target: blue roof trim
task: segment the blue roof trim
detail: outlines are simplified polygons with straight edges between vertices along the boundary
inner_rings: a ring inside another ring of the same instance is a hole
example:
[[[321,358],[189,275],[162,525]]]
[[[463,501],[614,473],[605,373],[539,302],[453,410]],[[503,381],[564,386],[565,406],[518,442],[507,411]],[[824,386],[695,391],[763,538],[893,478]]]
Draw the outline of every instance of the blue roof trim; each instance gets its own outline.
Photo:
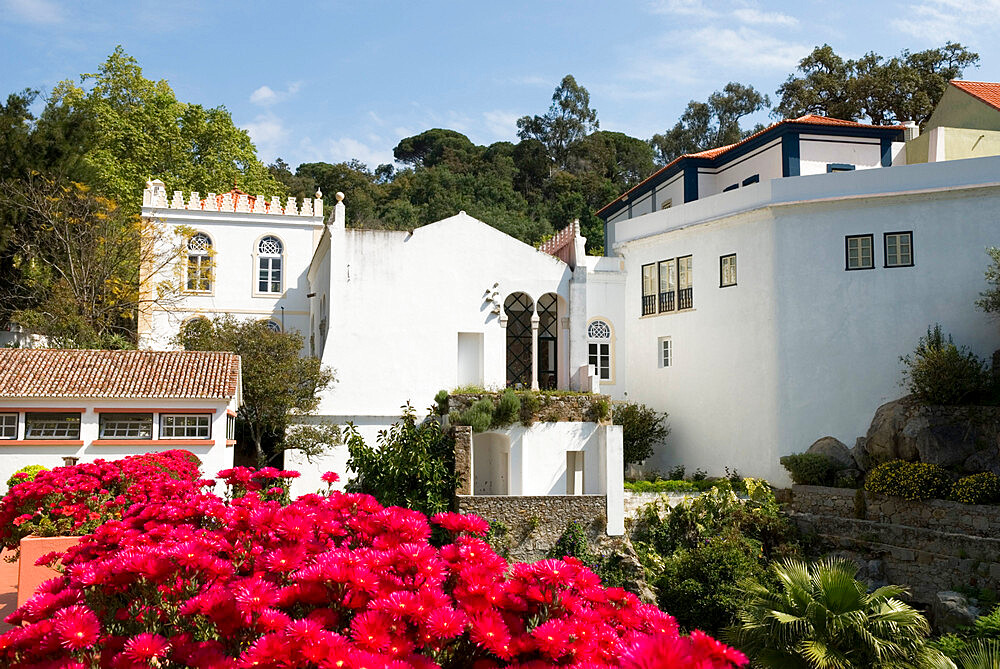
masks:
[[[799,134],[822,135],[840,137],[853,137],[880,138],[882,147],[883,166],[887,156],[891,164],[891,142],[896,141],[903,141],[903,129],[893,127],[870,127],[824,125],[808,123],[798,123],[789,121],[777,124],[735,147],[714,158],[683,157],[675,163],[655,173],[597,213],[600,218],[605,221],[616,215],[630,200],[637,199],[688,168],[706,167],[713,168],[721,166],[779,138],[793,134],[797,140]],[[687,203],[688,186],[685,178],[685,200]],[[629,199],[622,199],[627,195]]]

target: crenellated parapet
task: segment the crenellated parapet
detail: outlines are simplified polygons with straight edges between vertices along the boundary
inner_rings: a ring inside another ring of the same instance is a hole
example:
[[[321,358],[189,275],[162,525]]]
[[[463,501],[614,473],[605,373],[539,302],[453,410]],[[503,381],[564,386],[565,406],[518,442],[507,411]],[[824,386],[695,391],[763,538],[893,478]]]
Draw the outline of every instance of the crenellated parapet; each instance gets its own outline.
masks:
[[[322,191],[317,191],[316,198],[303,198],[300,205],[295,197],[287,197],[283,205],[280,196],[273,196],[269,199],[262,195],[254,196],[234,188],[230,192],[218,194],[210,192],[203,199],[198,191],[191,191],[187,196],[177,189],[170,198],[162,181],[156,180],[147,182],[143,195],[143,207],[180,210],[244,213],[266,215],[323,217],[323,206]]]

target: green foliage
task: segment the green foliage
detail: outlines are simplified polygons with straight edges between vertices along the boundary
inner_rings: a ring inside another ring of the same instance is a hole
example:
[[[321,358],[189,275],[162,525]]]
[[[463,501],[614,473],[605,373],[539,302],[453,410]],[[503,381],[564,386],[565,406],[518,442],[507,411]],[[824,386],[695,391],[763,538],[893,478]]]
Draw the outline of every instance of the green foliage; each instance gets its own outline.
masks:
[[[976,305],[982,310],[987,313],[1000,313],[1000,248],[996,247],[991,247],[986,249],[988,255],[991,263],[985,272],[985,278],[990,288],[980,294],[980,299],[976,301]]]
[[[789,118],[811,113],[849,120],[869,119],[873,124],[884,125],[913,120],[924,126],[944,92],[950,79],[960,78],[966,67],[978,65],[979,55],[956,43],[948,42],[942,47],[913,53],[904,49],[899,56],[887,58],[871,52],[856,60],[844,60],[828,45],[817,47],[798,64],[800,76],[790,75],[777,91],[780,101],[775,110],[776,117]]]
[[[633,586],[636,582],[635,574],[628,567],[620,554],[613,552],[603,555],[596,553],[591,546],[583,526],[577,520],[568,523],[566,528],[554,545],[548,552],[546,557],[560,559],[567,557],[575,557],[585,564],[598,576],[605,587],[621,587],[634,592]]]
[[[591,404],[588,417],[594,422],[601,422],[607,419],[611,413],[611,403],[609,400],[602,397],[593,400]]]
[[[308,454],[318,454],[334,435],[329,427],[322,429],[316,426],[303,432],[293,439],[285,439],[286,429],[293,418],[307,415],[318,407],[321,392],[333,381],[333,373],[316,358],[300,356],[303,345],[302,337],[296,332],[273,332],[261,321],[238,320],[226,314],[213,320],[201,319],[189,322],[176,337],[174,343],[187,350],[228,351],[240,354],[243,386],[243,404],[238,410],[238,417],[246,427],[260,466],[264,466],[285,450],[302,449]],[[264,445],[268,437],[276,437],[271,453],[266,452]]]
[[[789,473],[794,483],[805,485],[828,486],[833,484],[837,469],[837,465],[827,456],[817,453],[803,453],[784,456],[779,460],[782,465]]]
[[[537,394],[530,392],[525,392],[520,395],[520,420],[523,425],[530,427],[533,423],[536,415],[541,405],[541,401]]]
[[[909,500],[946,499],[951,491],[952,481],[950,474],[940,466],[926,463],[913,463],[900,460],[895,460],[878,465],[869,472],[865,484],[865,489],[870,492],[890,496],[897,496]]]
[[[669,428],[665,423],[668,416],[665,412],[658,412],[642,404],[622,402],[615,405],[613,413],[613,423],[623,427],[623,452],[625,464],[642,462],[652,454],[655,446],[663,443],[669,433]]]
[[[967,504],[991,504],[1000,501],[1000,477],[991,472],[982,472],[958,479],[954,484],[949,495],[951,500]]]
[[[739,622],[723,632],[724,638],[745,652],[758,666],[780,668],[808,668],[835,667],[873,669],[947,667],[947,659],[925,643],[930,626],[920,613],[898,599],[906,591],[900,586],[884,586],[869,594],[863,582],[856,580],[857,566],[848,560],[830,558],[811,565],[797,560],[786,560],[772,568],[779,587],[769,587],[755,581],[745,581],[742,585],[743,598],[739,612]]]
[[[907,380],[909,391],[924,403],[951,405],[973,400],[989,389],[990,381],[985,362],[965,347],[959,348],[954,344],[950,335],[945,340],[940,325],[928,329],[926,336],[921,337],[912,356],[905,356],[900,359],[905,366],[904,375]]]
[[[667,479],[672,480],[680,480],[684,479],[685,475],[686,469],[684,465],[676,465],[668,471]]]
[[[982,662],[991,658],[995,660],[1000,649],[1000,607],[994,607],[990,612],[977,618],[972,625],[958,629],[955,633],[944,635],[930,641],[929,644],[953,660],[960,669],[993,669],[1000,666],[1000,661],[992,664]]]
[[[437,412],[439,416],[444,416],[449,414],[449,393],[445,390],[441,390],[435,395],[434,400]]]
[[[376,448],[367,444],[353,424],[347,426],[346,439],[349,455],[347,468],[355,473],[346,486],[348,490],[372,495],[384,506],[402,506],[431,515],[449,510],[457,485],[457,478],[454,471],[454,443],[441,428],[441,422],[432,417],[418,424],[414,409],[408,403],[403,409],[401,420],[388,429],[379,432]]]
[[[504,558],[508,558],[510,550],[510,534],[509,529],[506,524],[501,521],[491,521],[489,524],[489,529],[485,538],[486,540],[495,551]]]
[[[519,420],[521,407],[521,401],[519,397],[513,389],[506,389],[500,396],[493,412],[492,423],[492,427],[505,427]]]
[[[494,407],[493,401],[488,397],[483,397],[475,402],[465,410],[461,412],[452,412],[450,416],[450,423],[457,425],[466,425],[471,426],[474,432],[485,432],[493,425]]]
[[[23,467],[8,478],[7,483],[8,490],[18,483],[29,481],[33,481],[40,471],[46,471],[49,469],[41,465],[28,465]],[[27,476],[22,477],[16,476],[19,474],[27,474]]]
[[[589,92],[577,83],[573,75],[566,75],[554,91],[550,108],[544,116],[524,116],[517,121],[518,135],[522,140],[536,139],[544,146],[551,160],[556,166],[565,168],[570,147],[598,128],[597,110],[590,107]]]
[[[693,492],[699,490],[693,482],[682,480],[659,480],[655,481],[640,481],[632,482],[626,481],[624,484],[625,489],[634,492],[655,492],[660,493],[683,492]]]
[[[994,640],[985,641],[981,640],[966,646],[956,657],[958,669],[995,669],[1000,666],[1000,641]]]

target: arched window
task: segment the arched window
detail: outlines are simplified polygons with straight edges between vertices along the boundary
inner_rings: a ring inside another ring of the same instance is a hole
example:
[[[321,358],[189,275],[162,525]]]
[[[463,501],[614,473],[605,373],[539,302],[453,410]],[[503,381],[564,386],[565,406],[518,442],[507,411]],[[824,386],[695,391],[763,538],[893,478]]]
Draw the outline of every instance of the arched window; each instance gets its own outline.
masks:
[[[205,234],[199,232],[192,236],[187,242],[187,261],[186,290],[194,292],[212,292],[212,259],[211,254],[212,240]]]
[[[504,308],[508,321],[506,328],[507,351],[506,362],[506,382],[508,387],[530,389],[532,384],[533,337],[532,328],[532,317],[534,313],[534,303],[528,295],[520,292],[509,294],[505,301]]]
[[[265,321],[265,326],[270,330],[275,333],[280,333],[282,330],[280,324],[276,321],[272,319]]]
[[[537,305],[537,311],[539,319],[538,338],[538,378],[540,389],[556,389],[558,384],[557,342],[558,338],[558,299],[556,294],[548,293],[539,297]]]
[[[612,377],[612,330],[610,325],[606,320],[596,319],[589,323],[587,332],[588,340],[589,364],[595,367],[598,378],[602,381],[610,381]]]
[[[277,237],[269,235],[260,239],[257,245],[258,264],[257,293],[280,294],[282,290],[282,264],[283,244]]]

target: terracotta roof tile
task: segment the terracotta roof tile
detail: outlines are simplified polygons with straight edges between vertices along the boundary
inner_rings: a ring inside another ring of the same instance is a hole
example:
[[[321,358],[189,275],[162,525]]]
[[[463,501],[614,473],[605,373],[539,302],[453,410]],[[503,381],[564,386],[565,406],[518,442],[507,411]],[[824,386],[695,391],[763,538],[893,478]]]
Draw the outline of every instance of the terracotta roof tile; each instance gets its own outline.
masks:
[[[986,103],[996,109],[1000,110],[1000,83],[982,82],[951,80],[950,84]]]
[[[239,355],[224,352],[180,351],[125,351],[50,349],[0,349],[0,396],[9,398],[50,397],[197,399],[230,399],[239,395],[240,373]]]

